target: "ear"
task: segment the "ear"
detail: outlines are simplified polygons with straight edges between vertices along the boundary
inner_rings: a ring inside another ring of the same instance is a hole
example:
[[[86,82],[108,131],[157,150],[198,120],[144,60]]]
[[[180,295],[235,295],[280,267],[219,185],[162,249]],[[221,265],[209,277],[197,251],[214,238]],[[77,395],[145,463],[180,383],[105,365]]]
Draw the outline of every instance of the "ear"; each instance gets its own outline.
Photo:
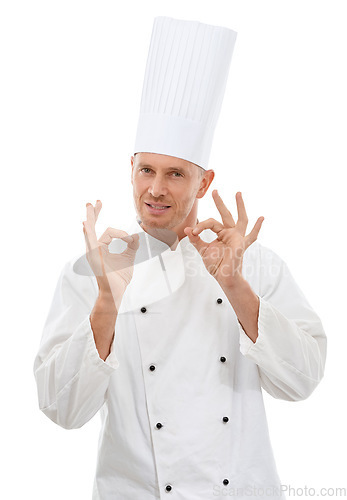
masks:
[[[201,181],[199,189],[197,193],[196,198],[203,198],[207,191],[214,178],[215,174],[213,170],[211,169],[205,172],[204,176]]]

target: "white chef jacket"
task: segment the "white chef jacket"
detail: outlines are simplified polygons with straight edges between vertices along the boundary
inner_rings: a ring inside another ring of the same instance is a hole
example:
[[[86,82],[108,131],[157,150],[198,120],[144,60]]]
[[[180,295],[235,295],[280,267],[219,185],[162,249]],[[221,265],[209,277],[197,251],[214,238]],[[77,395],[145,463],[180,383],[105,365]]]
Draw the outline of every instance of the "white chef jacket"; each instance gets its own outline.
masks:
[[[276,398],[292,401],[305,399],[311,394],[323,376],[326,354],[326,337],[320,320],[300,290],[282,259],[271,250],[255,242],[244,253],[243,274],[260,300],[257,341],[253,343],[243,330],[228,299],[216,280],[208,273],[198,252],[185,236],[175,250],[142,230],[137,217],[127,233],[139,233],[147,246],[148,258],[136,264],[132,280],[124,295],[116,322],[115,336],[109,357],[104,361],[98,355],[89,318],[98,294],[97,282],[85,257],[72,259],[64,268],[57,285],[34,366],[40,409],[52,420],[66,429],[80,428],[100,410],[102,422],[92,500],[167,500],[209,500],[217,498],[258,499],[262,495],[275,499],[283,498],[270,441],[261,387]],[[215,233],[208,229],[199,236],[206,241],[215,240]]]

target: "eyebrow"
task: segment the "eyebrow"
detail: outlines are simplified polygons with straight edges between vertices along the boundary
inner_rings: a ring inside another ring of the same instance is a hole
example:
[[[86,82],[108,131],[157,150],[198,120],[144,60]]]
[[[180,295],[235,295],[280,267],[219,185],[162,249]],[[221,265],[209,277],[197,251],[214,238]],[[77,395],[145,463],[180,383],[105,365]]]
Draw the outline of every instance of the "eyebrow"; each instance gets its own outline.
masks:
[[[166,171],[172,170],[175,170],[181,173],[185,173],[185,175],[188,171],[180,167],[176,166],[171,166],[164,169]],[[145,163],[140,163],[136,166],[139,167],[146,167],[153,168],[153,166],[149,164]]]

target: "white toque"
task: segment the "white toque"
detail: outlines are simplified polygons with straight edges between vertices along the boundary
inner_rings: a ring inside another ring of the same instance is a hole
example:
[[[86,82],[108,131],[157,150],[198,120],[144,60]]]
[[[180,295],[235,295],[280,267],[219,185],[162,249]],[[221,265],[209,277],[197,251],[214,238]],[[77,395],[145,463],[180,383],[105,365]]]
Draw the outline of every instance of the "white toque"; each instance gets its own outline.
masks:
[[[134,154],[138,152],[148,152],[164,154],[185,159],[207,169],[213,138],[225,91],[233,51],[237,33],[229,28],[206,24],[196,21],[183,20],[160,16],[154,18],[154,21],[143,85],[141,103],[134,149]]]

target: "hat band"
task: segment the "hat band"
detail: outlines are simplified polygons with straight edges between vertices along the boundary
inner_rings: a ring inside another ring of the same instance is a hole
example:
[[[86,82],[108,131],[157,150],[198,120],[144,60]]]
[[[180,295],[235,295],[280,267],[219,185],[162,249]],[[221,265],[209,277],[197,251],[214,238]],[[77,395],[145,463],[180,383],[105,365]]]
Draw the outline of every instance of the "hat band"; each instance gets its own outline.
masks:
[[[134,153],[141,152],[149,152],[173,156],[184,159],[207,169],[214,132],[215,131],[205,124],[176,116],[162,114],[146,113],[141,113],[139,119],[138,123]]]

